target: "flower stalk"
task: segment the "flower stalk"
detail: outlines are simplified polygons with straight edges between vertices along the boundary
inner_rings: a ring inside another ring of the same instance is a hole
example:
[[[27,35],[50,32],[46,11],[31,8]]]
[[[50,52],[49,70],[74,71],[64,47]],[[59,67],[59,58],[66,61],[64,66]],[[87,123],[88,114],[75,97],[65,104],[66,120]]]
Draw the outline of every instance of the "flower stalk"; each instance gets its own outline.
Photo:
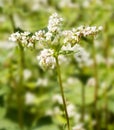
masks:
[[[18,116],[19,126],[21,130],[23,130],[23,104],[24,106],[23,101],[23,81],[24,77],[23,76],[24,62],[24,49],[19,42],[19,51],[20,55],[19,53],[20,58],[19,63],[19,69],[20,67],[19,72],[19,82],[17,88],[17,95],[18,109]]]
[[[16,87],[17,100],[18,108],[18,122],[20,129],[21,130],[23,130],[23,96],[22,92],[23,86],[23,76],[24,62],[24,49],[19,41],[18,45],[19,49],[19,59],[20,57],[19,62],[19,69],[20,67],[19,72],[19,78],[18,85]],[[10,14],[9,17],[13,30],[14,32],[16,28],[16,27],[14,19],[12,14]]]
[[[98,68],[96,58],[96,51],[94,42],[94,38],[92,39],[93,41],[92,40],[93,44],[93,64],[94,72],[95,82],[96,84],[95,85],[94,98],[94,106],[95,114],[96,122],[95,129],[99,130],[100,129],[99,126],[100,128],[99,124],[100,126],[99,121],[98,112],[97,107],[98,93],[99,85],[98,72]]]
[[[64,109],[67,122],[67,124],[68,130],[70,130],[70,124],[68,115],[66,103],[64,94],[62,82],[61,75],[60,64],[59,66],[58,56],[56,56],[55,59],[56,59],[57,71],[59,83],[61,94],[63,102]]]

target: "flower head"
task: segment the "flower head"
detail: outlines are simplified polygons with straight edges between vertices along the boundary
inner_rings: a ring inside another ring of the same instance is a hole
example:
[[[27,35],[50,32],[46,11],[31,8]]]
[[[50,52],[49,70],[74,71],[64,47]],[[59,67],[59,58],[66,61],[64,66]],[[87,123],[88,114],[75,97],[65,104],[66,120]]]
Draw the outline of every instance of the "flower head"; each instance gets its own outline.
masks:
[[[44,51],[43,49],[38,57],[37,55],[38,62],[39,60],[39,64],[43,69],[52,68],[52,70],[55,66],[55,57],[53,56],[54,52],[52,49],[44,49]]]
[[[51,15],[49,19],[47,29],[48,27],[49,32],[54,32],[52,33],[56,32],[59,32],[60,30],[61,25],[63,21],[63,18],[59,17],[60,16],[56,13],[55,13]]]
[[[32,39],[34,38],[30,36],[30,32],[16,32],[12,34],[11,35],[9,38],[9,40],[13,42],[17,42],[21,43],[21,45],[25,47],[25,46],[29,48],[33,47],[33,45],[35,41],[35,39]]]

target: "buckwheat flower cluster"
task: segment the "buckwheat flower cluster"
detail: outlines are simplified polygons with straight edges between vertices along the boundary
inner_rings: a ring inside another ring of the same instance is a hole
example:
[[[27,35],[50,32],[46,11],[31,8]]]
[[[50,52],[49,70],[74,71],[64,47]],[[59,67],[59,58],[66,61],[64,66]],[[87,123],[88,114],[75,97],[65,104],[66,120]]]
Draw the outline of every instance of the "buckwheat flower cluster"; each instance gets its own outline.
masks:
[[[73,46],[80,41],[82,37],[93,36],[95,36],[98,32],[102,30],[104,28],[101,26],[97,27],[95,26],[89,27],[91,26],[84,27],[86,26],[81,26],[77,28],[73,28],[72,30],[67,30],[63,31],[62,35],[64,36],[64,43],[66,44],[70,43],[71,45],[72,46]]]
[[[33,37],[30,36],[31,33],[29,32],[16,32],[12,34],[11,35],[9,38],[9,40],[13,42],[17,42],[21,43],[21,45],[25,47],[25,46],[31,48],[29,47],[33,47],[34,43],[34,41]]]
[[[52,14],[49,18],[48,25],[47,26],[48,32],[46,32],[45,36],[46,42],[52,45],[58,45],[59,43],[59,41],[61,37],[61,31],[62,33],[61,28],[63,20],[62,16],[61,18],[57,13]]]
[[[67,30],[63,31],[64,41],[65,45],[66,44],[70,43],[71,45],[72,46],[76,44],[77,42],[78,44],[79,39],[77,34],[75,33],[75,29],[71,29],[73,30]]]
[[[63,21],[63,18],[59,17],[60,16],[56,13],[54,13],[54,14],[50,16],[47,28],[48,28],[48,31],[53,33],[54,32],[59,32],[61,30],[61,26]]]
[[[77,33],[79,37],[84,36],[85,37],[90,35],[94,35],[93,36],[97,34],[97,33],[103,29],[103,27],[101,26],[97,27],[95,26],[89,27],[91,26],[84,27],[86,26],[81,26],[77,28],[76,33]]]
[[[53,56],[54,52],[52,49],[45,49],[41,51],[40,55],[37,56],[37,60],[39,61],[39,65],[44,69],[48,69],[49,68],[53,69],[55,66],[56,61],[55,63],[55,57]]]

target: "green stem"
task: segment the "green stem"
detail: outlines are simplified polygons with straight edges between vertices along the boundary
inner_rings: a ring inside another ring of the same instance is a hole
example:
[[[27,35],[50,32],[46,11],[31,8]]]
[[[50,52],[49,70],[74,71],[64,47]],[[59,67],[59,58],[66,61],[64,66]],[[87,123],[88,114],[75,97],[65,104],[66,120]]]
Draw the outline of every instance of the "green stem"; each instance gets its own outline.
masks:
[[[96,82],[95,86],[94,99],[94,106],[96,121],[97,122],[95,128],[95,129],[99,130],[99,126],[100,128],[99,124],[100,126],[99,120],[97,108],[98,92],[99,86],[98,72],[98,68],[96,58],[96,51],[94,43],[94,38],[93,40],[93,55],[94,67],[93,65],[94,69],[94,72],[95,84]]]
[[[81,119],[84,124],[84,122],[85,110],[85,88],[83,84],[82,86],[82,110]]]
[[[18,117],[20,129],[23,130],[23,76],[24,62],[24,50],[20,43],[19,44],[19,50],[20,54],[19,67],[20,68],[19,73],[19,81],[17,89],[17,95],[18,109]]]
[[[110,46],[109,41],[109,37],[107,33],[108,31],[108,24],[106,21],[104,29],[105,32],[104,35],[104,45],[105,43],[104,50],[104,55],[106,63],[106,67],[107,75],[109,75],[110,69],[108,58],[109,52],[109,44]],[[105,116],[105,129],[108,129],[108,117],[109,119],[108,114],[108,106],[107,108],[108,104],[108,100],[107,93],[107,88],[104,93],[105,103],[105,110],[104,108]]]
[[[22,46],[21,47],[21,43],[18,43],[19,47],[19,54],[20,52],[19,57],[20,57],[19,64],[19,69],[20,67],[19,74],[19,80],[16,91],[17,91],[17,96],[18,110],[18,121],[20,129],[23,130],[23,95],[22,91],[23,87],[23,76],[24,62],[24,50]],[[10,14],[9,17],[13,30],[14,32],[16,28],[15,22],[13,16],[13,14]]]
[[[60,67],[58,59],[58,56],[55,57],[56,59],[57,70],[58,76],[59,84],[62,98],[63,102],[64,109],[67,122],[67,124],[68,130],[70,130],[70,124],[68,115],[66,103],[64,94],[62,82],[61,75]]]

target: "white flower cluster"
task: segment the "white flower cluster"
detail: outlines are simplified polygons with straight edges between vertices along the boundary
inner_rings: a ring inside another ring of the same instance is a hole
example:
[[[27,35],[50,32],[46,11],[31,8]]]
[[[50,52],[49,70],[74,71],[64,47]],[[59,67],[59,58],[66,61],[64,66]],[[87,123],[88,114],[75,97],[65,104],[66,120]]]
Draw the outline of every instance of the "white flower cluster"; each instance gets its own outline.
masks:
[[[30,36],[30,32],[16,32],[12,34],[11,35],[9,38],[9,40],[14,42],[18,42],[22,44],[22,46],[33,47],[34,43],[34,39],[31,37]]]
[[[45,50],[42,50],[40,55],[39,55],[37,59],[38,59],[40,66],[42,66],[44,68],[54,68],[55,64],[55,59],[53,55],[56,51],[59,56],[62,51],[64,55],[73,52],[77,52],[78,49],[78,52],[75,56],[77,61],[80,62],[80,61],[85,62],[88,57],[88,55],[79,45],[75,44],[78,43],[82,37],[86,37],[91,35],[93,36],[103,29],[101,26],[97,27],[95,26],[91,27],[87,26],[88,27],[83,26],[77,27],[79,28],[74,28],[71,30],[62,30],[61,27],[63,20],[57,13],[53,13],[49,18],[48,24],[46,29],[37,31],[33,34],[32,34],[29,32],[17,32],[10,35],[9,40],[13,41],[14,42],[19,42],[24,46],[31,48],[35,46],[33,45],[37,42],[36,41],[38,42],[38,46],[35,47],[43,48]]]
[[[63,18],[59,17],[57,13],[54,13],[54,14],[50,16],[47,28],[48,28],[49,32],[53,32],[51,33],[55,32],[59,32],[61,30],[61,26],[63,21]]]
[[[65,44],[70,43],[72,46],[79,42],[79,41],[81,38],[82,37],[86,37],[92,35],[94,36],[95,35],[104,28],[101,26],[97,27],[95,26],[89,27],[91,26],[84,27],[86,26],[81,26],[77,28],[74,28],[71,30],[62,31],[64,32],[62,33],[65,38],[64,37],[64,42]]]
[[[51,68],[52,70],[55,66],[56,61],[55,63],[55,57],[53,56],[54,52],[52,49],[45,49],[41,51],[40,55],[37,56],[38,62],[39,60],[39,65],[44,69]]]

